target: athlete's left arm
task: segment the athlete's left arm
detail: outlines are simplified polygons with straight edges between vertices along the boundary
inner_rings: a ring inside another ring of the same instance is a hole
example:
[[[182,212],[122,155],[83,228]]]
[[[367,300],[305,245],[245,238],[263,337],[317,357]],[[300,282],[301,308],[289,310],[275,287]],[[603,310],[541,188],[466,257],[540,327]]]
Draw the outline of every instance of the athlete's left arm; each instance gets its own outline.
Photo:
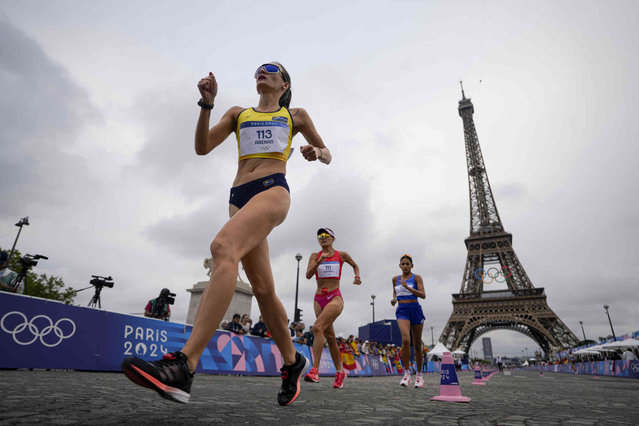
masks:
[[[357,285],[361,285],[361,281],[359,267],[348,253],[341,251],[340,250],[340,254],[344,262],[349,264],[353,268],[355,276],[354,279],[353,284]]]
[[[410,287],[407,288],[417,297],[425,299],[425,291],[423,283],[423,281],[420,275],[415,274],[415,281],[417,285],[418,289],[416,290]]]
[[[323,142],[312,121],[307,111],[302,108],[295,108],[290,110],[294,123],[293,136],[299,132],[303,135],[308,144],[300,148],[300,150],[305,159],[309,161],[313,161],[318,160],[325,164],[329,164],[332,159],[331,153],[330,152]]]

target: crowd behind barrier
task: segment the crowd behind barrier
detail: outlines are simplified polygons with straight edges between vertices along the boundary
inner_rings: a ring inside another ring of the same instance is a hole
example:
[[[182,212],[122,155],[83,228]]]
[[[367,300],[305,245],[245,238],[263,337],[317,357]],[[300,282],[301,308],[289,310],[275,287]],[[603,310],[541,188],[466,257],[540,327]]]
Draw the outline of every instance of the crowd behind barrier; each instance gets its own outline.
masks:
[[[0,368],[72,369],[94,371],[119,371],[121,361],[126,357],[134,355],[147,359],[157,359],[165,353],[181,349],[191,333],[192,326],[183,324],[83,307],[67,305],[56,301],[15,294],[0,292]],[[196,371],[213,374],[226,374],[279,376],[282,365],[282,357],[272,340],[256,336],[237,334],[223,330],[217,330],[201,357]],[[377,353],[360,353],[352,359],[356,367],[348,372],[352,376],[373,376],[398,374],[401,370],[394,357]],[[319,370],[320,375],[335,376],[336,370],[326,347]],[[424,367],[427,372],[440,372],[440,362],[427,362]],[[312,347],[294,342],[295,347],[310,359]]]

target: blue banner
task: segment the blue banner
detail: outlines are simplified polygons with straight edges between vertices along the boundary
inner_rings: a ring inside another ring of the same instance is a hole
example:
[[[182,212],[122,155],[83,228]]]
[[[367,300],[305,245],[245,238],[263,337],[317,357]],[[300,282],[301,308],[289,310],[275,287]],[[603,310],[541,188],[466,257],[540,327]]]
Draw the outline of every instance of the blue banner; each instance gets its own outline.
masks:
[[[158,359],[166,353],[182,349],[191,333],[193,326],[148,318],[110,312],[93,308],[66,305],[60,302],[4,292],[0,292],[0,368],[25,368],[70,369],[96,371],[120,371],[120,364],[127,356],[136,356],[148,360]],[[272,340],[253,336],[238,335],[218,329],[205,349],[198,363],[197,371],[212,374],[225,374],[278,376],[283,364],[281,354]],[[362,354],[355,358],[356,369],[348,371],[350,376],[373,376],[398,374],[392,359],[378,355]],[[336,371],[328,348],[323,348],[319,372],[323,376],[334,376]],[[294,343],[295,348],[312,361],[312,348]],[[427,362],[428,372],[440,371],[440,363]]]

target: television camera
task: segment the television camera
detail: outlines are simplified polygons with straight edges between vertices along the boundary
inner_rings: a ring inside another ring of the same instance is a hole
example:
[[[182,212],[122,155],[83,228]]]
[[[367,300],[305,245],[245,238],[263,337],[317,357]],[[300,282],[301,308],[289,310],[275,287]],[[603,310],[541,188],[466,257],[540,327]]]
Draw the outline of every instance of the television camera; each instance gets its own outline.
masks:
[[[90,282],[91,286],[80,289],[76,291],[76,293],[87,289],[93,287],[95,288],[95,292],[92,298],[88,304],[89,307],[97,307],[101,309],[101,302],[100,295],[101,291],[104,287],[113,288],[114,284],[113,279],[110,275],[108,277],[92,275]]]
[[[89,283],[96,287],[106,287],[113,288],[114,284],[113,279],[111,276],[107,277],[92,275],[92,278]]]
[[[24,281],[24,294],[28,294],[28,285],[27,274],[30,268],[38,264],[38,260],[43,259],[47,260],[49,258],[46,256],[37,254],[33,255],[29,254],[26,254],[18,260],[21,267],[20,271],[12,283],[12,291],[15,292],[21,282]]]
[[[151,302],[152,304],[152,308],[151,317],[162,319],[168,322],[170,315],[168,305],[173,305],[175,301],[176,294],[170,292],[169,288],[163,288],[158,298]]]

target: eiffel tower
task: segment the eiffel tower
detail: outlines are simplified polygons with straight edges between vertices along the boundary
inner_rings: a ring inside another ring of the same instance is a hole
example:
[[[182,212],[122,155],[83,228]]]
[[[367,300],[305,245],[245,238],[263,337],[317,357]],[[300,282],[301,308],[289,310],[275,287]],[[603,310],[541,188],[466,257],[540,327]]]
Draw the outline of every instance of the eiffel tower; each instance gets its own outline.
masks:
[[[468,251],[460,293],[452,295],[453,311],[439,339],[446,346],[452,350],[462,348],[467,354],[473,342],[487,332],[503,329],[516,331],[524,334],[536,341],[547,356],[551,351],[574,346],[579,340],[548,306],[543,288],[535,288],[520,262],[512,246],[512,235],[504,230],[490,186],[473,118],[474,108],[470,99],[466,98],[462,86],[462,98],[459,102],[458,111],[463,123],[470,198],[470,236],[464,240]],[[484,287],[496,282],[507,285],[507,289],[486,291]]]

